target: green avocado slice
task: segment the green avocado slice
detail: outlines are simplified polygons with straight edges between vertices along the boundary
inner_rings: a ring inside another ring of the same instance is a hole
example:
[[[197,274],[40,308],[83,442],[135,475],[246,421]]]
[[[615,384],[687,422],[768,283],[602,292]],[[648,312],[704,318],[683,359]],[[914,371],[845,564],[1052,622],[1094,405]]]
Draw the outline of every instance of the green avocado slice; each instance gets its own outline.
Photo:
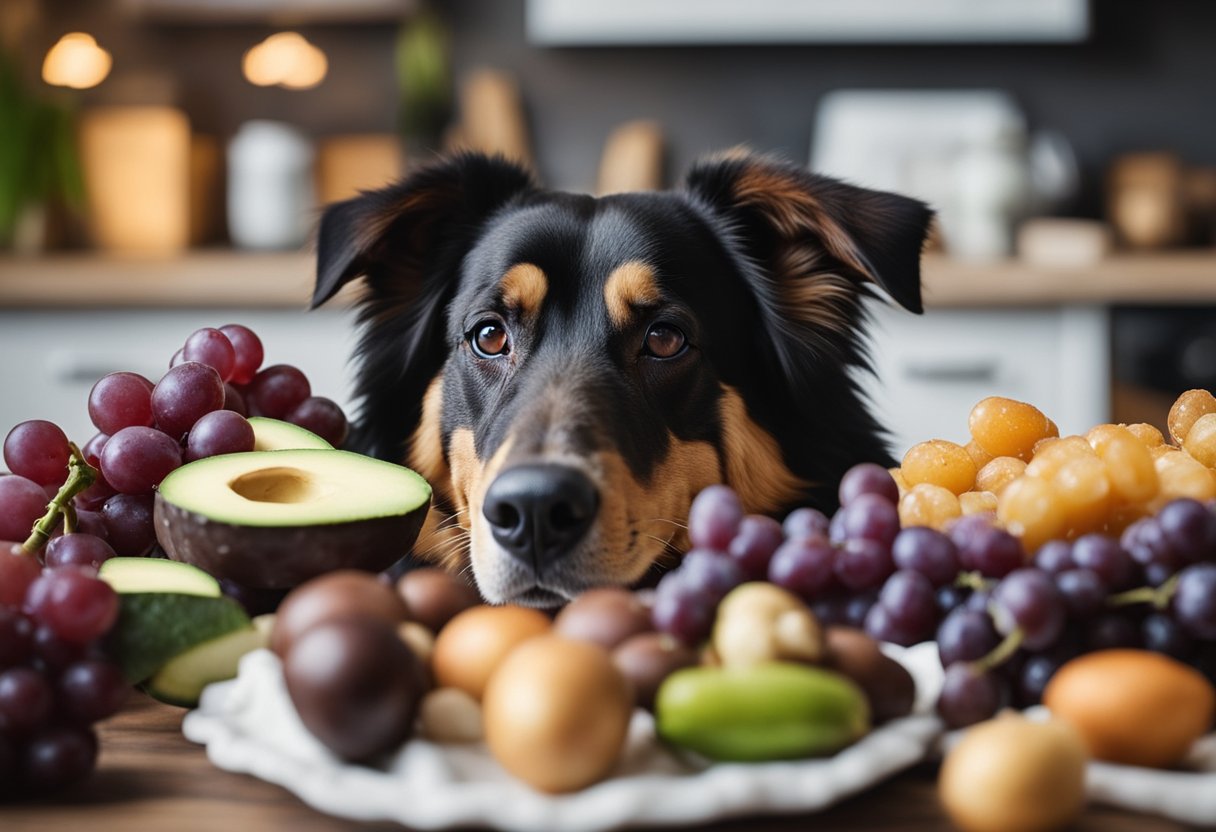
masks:
[[[202,570],[187,564],[165,559],[140,557],[116,557],[103,562],[98,573],[118,594],[149,593],[172,593],[217,598],[222,594],[220,585],[216,579]]]
[[[184,707],[195,707],[205,685],[236,677],[240,660],[246,653],[268,646],[269,635],[266,629],[250,626],[202,643],[173,658],[158,670],[145,684],[144,689],[157,700]]]
[[[285,421],[263,417],[250,417],[248,421],[254,431],[255,442],[253,451],[261,451],[303,449],[333,449],[332,445],[321,437],[306,429]]]
[[[147,679],[167,662],[197,645],[234,631],[250,627],[250,618],[239,604],[229,598],[158,592],[120,594],[119,616],[106,641],[107,652],[115,658],[129,682],[136,683]]]

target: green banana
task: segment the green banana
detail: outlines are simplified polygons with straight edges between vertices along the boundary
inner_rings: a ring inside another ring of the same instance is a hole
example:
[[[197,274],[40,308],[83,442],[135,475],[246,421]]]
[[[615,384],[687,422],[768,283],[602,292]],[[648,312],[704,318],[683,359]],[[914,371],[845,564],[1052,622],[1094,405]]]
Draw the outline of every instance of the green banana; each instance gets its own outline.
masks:
[[[776,662],[748,667],[697,667],[680,670],[665,679],[657,695],[655,711],[658,735],[666,741],[714,760],[750,762],[831,754],[859,739],[870,730],[870,715],[867,700],[858,686],[840,674],[807,665]]]

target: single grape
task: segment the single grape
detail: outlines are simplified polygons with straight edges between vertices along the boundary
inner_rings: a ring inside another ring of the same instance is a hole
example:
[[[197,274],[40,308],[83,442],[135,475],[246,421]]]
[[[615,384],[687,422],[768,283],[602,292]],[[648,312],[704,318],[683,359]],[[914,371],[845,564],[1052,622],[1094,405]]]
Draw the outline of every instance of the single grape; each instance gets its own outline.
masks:
[[[245,397],[247,407],[251,415],[282,419],[297,406],[311,395],[311,387],[305,375],[298,369],[289,365],[273,365],[257,373],[248,386]]]
[[[938,610],[939,618],[948,614],[953,610],[965,604],[970,592],[964,588],[949,584],[938,588],[935,592],[935,600]]]
[[[848,506],[854,499],[863,494],[874,494],[884,498],[893,505],[898,503],[899,499],[898,487],[888,470],[874,463],[861,463],[850,468],[841,479],[838,495],[841,506]]]
[[[1035,654],[1028,657],[1020,669],[1018,680],[1018,695],[1017,699],[1019,707],[1031,707],[1041,702],[1043,691],[1062,663],[1052,656],[1045,654]]]
[[[978,535],[983,535],[993,528],[992,519],[987,513],[965,515],[951,522],[947,529],[948,535],[960,552],[972,545],[972,539]]]
[[[1115,539],[1101,534],[1087,534],[1077,539],[1073,544],[1071,554],[1073,563],[1080,568],[1090,570],[1095,573],[1109,590],[1118,591],[1131,588],[1137,582],[1138,574],[1137,564]]]
[[[714,605],[731,590],[745,581],[746,577],[738,564],[729,557],[715,551],[695,549],[685,554],[679,569],[683,580],[690,586],[702,592]]]
[[[166,475],[180,466],[182,462],[180,447],[176,441],[161,431],[146,427],[127,427],[113,435],[102,452],[101,469],[107,481],[120,493],[137,495],[150,493]]]
[[[1072,544],[1064,540],[1055,539],[1045,542],[1034,555],[1033,564],[1036,568],[1050,575],[1055,575],[1076,567],[1076,563],[1072,557]]]
[[[748,515],[741,520],[738,531],[728,546],[727,552],[742,570],[748,579],[763,579],[766,575],[774,553],[784,540],[782,525],[770,517],[759,515]]]
[[[1086,628],[1084,635],[1085,646],[1088,651],[1123,648],[1141,648],[1141,634],[1136,622],[1124,614],[1108,612],[1099,615],[1092,619]]]
[[[807,507],[803,507],[789,513],[783,523],[783,532],[788,539],[811,538],[820,538],[827,540],[830,521],[827,516],[817,509]]]
[[[829,522],[828,537],[830,542],[836,545],[842,545],[848,537],[846,526],[846,516],[843,512],[838,510],[831,518]]]
[[[53,691],[45,678],[34,669],[26,667],[15,667],[0,673],[0,734],[11,736],[28,735],[47,722],[52,713]]]
[[[49,502],[42,486],[32,480],[15,475],[0,475],[0,540],[23,541],[29,537],[35,522],[45,514]]]
[[[1008,635],[1016,629],[1022,632],[1022,645],[1029,650],[1041,650],[1049,646],[1059,637],[1065,622],[1066,612],[1063,599],[1049,577],[1041,571],[1030,568],[1023,568],[1008,574],[997,586],[993,592],[991,607],[995,626],[1002,635]]]
[[[963,569],[977,571],[983,576],[991,578],[1002,578],[1023,566],[1025,557],[1020,541],[1015,537],[1002,529],[989,526],[982,528],[978,528],[966,538],[966,543],[959,546],[959,561]]]
[[[786,541],[776,550],[769,564],[768,575],[769,581],[790,591],[807,601],[812,601],[822,597],[836,586],[834,567],[838,551],[824,540],[815,538],[794,538]]]
[[[729,487],[722,485],[711,485],[701,491],[693,501],[689,513],[689,535],[693,547],[725,552],[738,531],[744,512],[738,497]]]
[[[106,501],[100,511],[108,533],[108,542],[119,556],[138,557],[146,556],[156,542],[155,531],[153,520],[153,499],[151,495],[133,495],[119,494]]]
[[[876,640],[906,646],[911,646],[918,643],[921,639],[916,632],[901,625],[893,616],[889,608],[879,602],[870,606],[865,615],[863,623],[863,627],[866,633]]]
[[[168,367],[171,369],[179,365],[185,361],[183,349],[179,348],[173,355],[170,360]]]
[[[59,486],[66,480],[71,452],[67,436],[56,424],[44,420],[30,420],[18,424],[7,435],[3,444],[3,458],[11,473],[24,477],[44,486]]]
[[[311,396],[292,409],[285,417],[286,421],[304,428],[320,436],[336,448],[340,448],[346,440],[349,430],[349,425],[346,417],[340,406],[330,399],[323,397]]]
[[[1195,644],[1192,638],[1174,618],[1164,613],[1152,613],[1144,618],[1141,624],[1142,639],[1145,649],[1164,654],[1185,662],[1194,654]]]
[[[119,372],[106,375],[96,383],[89,394],[88,409],[90,419],[100,432],[111,435],[124,428],[134,426],[150,427],[153,423],[152,395],[153,385],[149,380],[138,374],[129,372]]]
[[[116,556],[114,550],[105,540],[89,534],[81,533],[72,533],[53,538],[47,545],[44,551],[44,562],[49,569],[64,566],[89,566],[96,568],[107,560]]]
[[[854,538],[846,541],[837,554],[834,566],[835,576],[842,585],[853,591],[878,588],[894,570],[894,566],[889,548],[881,543],[867,538]]]
[[[1132,523],[1124,531],[1120,540],[1121,545],[1141,567],[1147,568],[1152,565],[1171,568],[1174,572],[1182,565],[1182,561],[1173,550],[1172,545],[1155,517],[1146,517]]]
[[[937,611],[933,584],[928,578],[917,572],[909,570],[900,570],[892,574],[883,585],[877,606],[885,608],[887,614],[905,637],[905,647],[930,638],[937,623]]]
[[[1213,558],[1216,553],[1216,516],[1201,503],[1189,498],[1180,498],[1171,501],[1161,508],[1156,517],[1156,521],[1174,553],[1182,563],[1195,563]]]
[[[101,454],[105,444],[109,438],[109,434],[101,433],[97,433],[90,438],[81,449],[81,453],[87,463],[94,468],[99,468]]]
[[[98,746],[96,737],[90,729],[58,726],[49,729],[32,738],[26,747],[22,764],[26,783],[37,791],[48,791],[58,789],[82,779],[92,771],[96,761]]]
[[[938,628],[936,638],[941,663],[944,668],[959,662],[976,661],[989,653],[999,644],[999,637],[988,614],[966,609],[957,609],[945,617]]]
[[[712,599],[707,599],[703,590],[681,579],[679,570],[664,575],[656,588],[652,617],[652,622],[658,631],[669,635],[690,646],[696,646],[710,634],[714,618],[714,603]]]
[[[1056,586],[1063,599],[1069,617],[1075,620],[1086,620],[1098,614],[1103,608],[1107,592],[1107,587],[1100,577],[1089,569],[1078,568],[1066,571],[1054,576]]]
[[[126,702],[130,689],[119,667],[111,662],[92,659],[88,659],[73,664],[64,669],[57,683],[60,707],[65,714],[74,721],[81,724],[92,724],[117,713]]]
[[[899,515],[894,503],[882,496],[870,493],[858,494],[848,505],[841,508],[837,516],[843,516],[843,532],[846,539],[855,539],[859,538],[873,540],[889,550],[900,529]]]
[[[43,669],[46,674],[53,675],[58,673],[75,662],[81,661],[89,657],[91,645],[67,641],[61,638],[48,625],[37,625],[34,630],[32,640],[34,654],[37,660],[36,665]]]
[[[896,568],[914,571],[926,577],[934,586],[941,587],[952,583],[958,575],[959,567],[957,547],[947,535],[927,527],[910,527],[901,530],[896,536],[892,546],[892,557]]]
[[[78,508],[76,512],[77,524],[77,532],[97,537],[103,540],[108,540],[108,533],[102,516],[99,511],[88,510]]]
[[[0,670],[23,664],[32,656],[32,642],[33,626],[29,619],[15,606],[0,605]]]
[[[863,629],[869,612],[877,604],[877,592],[873,590],[858,593],[846,599],[844,606],[844,624],[859,629]]]
[[[0,543],[0,605],[11,607],[20,607],[31,584],[40,576],[42,569],[37,559],[33,555],[21,553],[20,544],[5,541]]]
[[[152,410],[157,428],[176,440],[188,432],[195,422],[205,414],[222,409],[224,402],[224,385],[219,375],[212,367],[196,362],[187,361],[167,372],[156,385],[152,393]],[[111,478],[107,477],[117,487],[122,490]]]
[[[184,361],[201,363],[214,369],[220,376],[223,381],[228,381],[233,375],[236,359],[235,349],[226,335],[218,329],[204,328],[196,331],[188,337],[182,349],[182,356]]]
[[[242,416],[230,410],[218,410],[202,416],[190,430],[187,438],[185,460],[192,461],[216,455],[252,451],[255,443],[254,430],[248,421]]]
[[[1188,633],[1197,638],[1208,640],[1216,640],[1216,564],[1202,563],[1185,568],[1178,574],[1178,581],[1172,600],[1172,611],[1178,622]]]
[[[68,567],[45,571],[33,584],[27,593],[26,610],[37,622],[47,625],[62,640],[86,645],[106,634],[118,616],[118,597],[108,583],[78,568]]]
[[[937,712],[949,728],[954,729],[966,727],[991,718],[999,711],[1005,701],[999,681],[993,674],[981,672],[968,663],[953,663],[946,668],[942,689],[937,704]]]
[[[242,416],[248,416],[248,410],[242,393],[231,382],[224,385],[225,391],[223,409],[237,413]]]
[[[964,605],[966,609],[987,614],[989,611],[993,592],[989,589],[981,589],[972,592],[968,597]]]
[[[227,337],[234,349],[235,359],[230,381],[240,384],[247,384],[253,379],[261,365],[264,357],[263,345],[257,335],[247,327],[237,324],[230,324],[219,327],[219,331]]]

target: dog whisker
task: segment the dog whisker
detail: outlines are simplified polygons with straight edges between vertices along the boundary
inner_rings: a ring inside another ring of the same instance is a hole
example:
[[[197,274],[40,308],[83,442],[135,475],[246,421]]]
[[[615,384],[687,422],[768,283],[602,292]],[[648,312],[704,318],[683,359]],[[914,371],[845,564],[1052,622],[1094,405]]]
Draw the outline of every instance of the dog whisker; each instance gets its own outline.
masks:
[[[632,523],[639,524],[643,523],[660,522],[670,524],[680,529],[687,530],[688,528],[687,524],[667,518],[656,517],[654,518],[643,519],[632,521]]]

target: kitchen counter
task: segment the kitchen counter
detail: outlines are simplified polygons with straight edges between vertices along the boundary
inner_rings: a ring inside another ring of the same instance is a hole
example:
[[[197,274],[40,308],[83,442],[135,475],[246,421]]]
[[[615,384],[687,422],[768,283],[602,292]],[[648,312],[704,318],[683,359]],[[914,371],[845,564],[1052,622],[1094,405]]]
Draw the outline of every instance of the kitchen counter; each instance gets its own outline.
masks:
[[[312,252],[252,253],[206,248],[171,259],[114,258],[95,254],[59,254],[42,258],[0,257],[0,308],[71,307],[206,307],[281,308],[305,307],[311,295],[314,265]],[[1092,266],[1080,268],[1044,268],[1013,260],[990,263],[965,263],[935,253],[924,259],[924,294],[928,307],[943,308],[1135,304],[1216,304],[1216,250],[1197,249],[1155,254],[1119,254]],[[350,300],[353,291],[339,296]]]
[[[357,825],[319,814],[279,787],[245,776],[228,773],[210,765],[204,749],[187,741],[180,732],[181,711],[138,694],[120,715],[100,725],[101,755],[98,770],[79,787],[46,799],[0,804],[0,828],[70,832],[84,828],[97,832],[155,832],[165,829],[188,830],[349,830]],[[790,832],[808,829],[900,830],[910,832],[951,829],[937,803],[934,765],[922,764],[873,789],[817,815],[735,819],[700,827],[718,832]],[[1076,832],[1179,832],[1186,827],[1161,819],[1123,812],[1108,807],[1090,806],[1072,829]],[[358,824],[359,829],[401,829],[391,824]]]

